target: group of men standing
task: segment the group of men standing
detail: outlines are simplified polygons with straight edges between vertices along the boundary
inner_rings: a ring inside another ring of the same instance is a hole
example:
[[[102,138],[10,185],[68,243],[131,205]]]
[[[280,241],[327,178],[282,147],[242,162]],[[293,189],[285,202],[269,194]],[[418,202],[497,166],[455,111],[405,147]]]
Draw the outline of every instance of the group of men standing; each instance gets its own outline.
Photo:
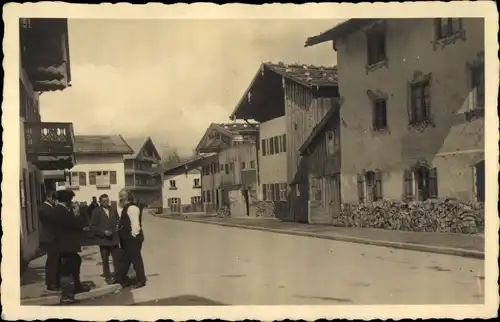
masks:
[[[124,287],[131,286],[135,288],[146,286],[146,277],[141,252],[144,235],[142,228],[142,210],[134,204],[133,196],[127,189],[122,189],[119,194],[120,201],[118,209],[111,207],[108,195],[104,194],[100,196],[100,203],[92,209],[89,225],[85,226],[85,221],[81,217],[80,213],[74,206],[73,199],[75,195],[72,190],[46,191],[47,200],[39,207],[42,226],[41,245],[46,251],[47,259],[45,268],[47,289],[53,291],[61,291],[61,303],[75,303],[75,294],[89,291],[89,288],[80,282],[80,271],[82,260],[78,253],[81,252],[81,240],[83,231],[90,231],[100,249],[103,266],[103,276],[108,284],[120,284]],[[131,264],[137,274],[135,283],[127,276]],[[113,275],[110,271],[109,257],[113,258]]]

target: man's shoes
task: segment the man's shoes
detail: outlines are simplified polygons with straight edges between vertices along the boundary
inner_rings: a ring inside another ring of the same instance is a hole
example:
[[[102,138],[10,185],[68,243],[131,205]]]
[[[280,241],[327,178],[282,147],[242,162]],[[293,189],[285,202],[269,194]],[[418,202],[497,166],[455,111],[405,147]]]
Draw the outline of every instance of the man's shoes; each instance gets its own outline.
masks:
[[[90,287],[87,286],[83,284],[78,284],[80,285],[75,285],[74,289],[74,293],[77,294],[88,292],[90,291]]]
[[[75,296],[65,296],[60,298],[60,304],[74,304],[79,302],[73,297]]]
[[[145,286],[146,286],[146,282],[139,282],[135,284],[132,286],[135,290],[136,289],[141,288]]]
[[[60,287],[59,287],[55,285],[48,285],[47,288],[47,290],[52,292],[56,292],[60,291]]]

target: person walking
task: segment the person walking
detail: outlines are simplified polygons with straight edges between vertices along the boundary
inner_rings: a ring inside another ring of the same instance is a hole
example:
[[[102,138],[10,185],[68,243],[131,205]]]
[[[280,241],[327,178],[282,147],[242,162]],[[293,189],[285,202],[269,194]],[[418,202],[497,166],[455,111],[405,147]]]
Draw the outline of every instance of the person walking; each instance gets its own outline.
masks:
[[[120,202],[120,207],[119,211],[120,217],[117,226],[118,235],[120,239],[120,245],[123,255],[119,269],[119,272],[114,281],[127,287],[127,274],[132,263],[135,272],[137,280],[133,287],[140,288],[146,286],[146,279],[144,265],[141,251],[144,238],[144,234],[142,228],[142,213],[138,206],[134,203],[134,199],[132,193],[126,189],[122,189],[119,194]]]
[[[97,236],[97,243],[99,246],[102,260],[103,276],[109,285],[113,282],[112,275],[110,271],[109,258],[111,254],[113,265],[113,274],[116,275],[118,271],[118,266],[119,258],[118,260],[119,238],[117,230],[116,230],[119,218],[117,210],[110,206],[109,195],[104,194],[99,197],[100,206],[93,211],[91,216],[90,227],[91,231]]]
[[[57,249],[60,256],[61,296],[60,300],[61,304],[69,304],[77,302],[74,297],[75,294],[89,291],[89,288],[83,285],[80,280],[81,258],[78,253],[81,252],[80,240],[84,225],[83,221],[79,213],[74,211],[72,207],[72,200],[75,195],[73,191],[69,190],[62,190],[57,193],[58,203],[54,210],[54,223]]]
[[[93,211],[99,207],[99,205],[95,196],[92,197],[92,202],[90,204],[87,208],[87,214],[89,221],[91,221],[91,217],[93,213]]]
[[[45,251],[47,256],[45,266],[45,281],[47,290],[52,291],[59,291],[60,286],[59,279],[59,269],[60,259],[55,239],[54,224],[54,212],[56,204],[55,194],[55,190],[46,190],[46,200],[38,207],[40,221],[42,228],[40,236],[40,247]]]

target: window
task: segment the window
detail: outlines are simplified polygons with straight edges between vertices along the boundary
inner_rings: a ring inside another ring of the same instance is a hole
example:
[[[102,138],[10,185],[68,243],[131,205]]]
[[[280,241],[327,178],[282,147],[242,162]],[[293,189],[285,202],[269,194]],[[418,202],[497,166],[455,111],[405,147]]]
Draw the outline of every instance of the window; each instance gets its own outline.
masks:
[[[470,68],[471,78],[471,85],[474,97],[473,104],[472,108],[484,109],[485,101],[485,80],[484,59],[479,63],[474,65]]]
[[[281,183],[280,186],[279,197],[281,201],[287,201],[287,183]]]
[[[323,181],[322,180],[317,178],[314,178],[312,179],[311,188],[314,200],[319,201],[323,199],[322,190],[322,185]]]
[[[212,191],[208,190],[206,191],[205,192],[206,195],[205,200],[208,204],[209,203],[211,202],[211,192]]]
[[[281,136],[279,136],[278,139],[278,152],[283,152],[283,140],[282,142],[283,137]]]
[[[286,134],[283,134],[282,136],[282,140],[283,148],[282,152],[286,152]]]
[[[225,168],[225,174],[229,174],[229,164],[224,164]]]
[[[278,136],[276,136],[272,138],[272,142],[274,146],[275,155],[276,154],[278,154],[280,152],[279,147],[279,140]]]
[[[438,40],[450,37],[461,32],[462,28],[462,26],[461,19],[457,18],[437,18],[436,21],[435,25],[436,39]]]
[[[271,155],[275,154],[275,147],[273,143],[273,138],[269,138],[271,139],[268,139],[268,143],[270,148],[269,150],[269,154]]]
[[[201,196],[195,196],[191,197],[191,204],[200,204],[201,202]]]
[[[231,171],[235,170],[234,169],[234,164],[232,161],[229,165],[230,172]]]
[[[266,140],[264,139],[261,140],[262,144],[261,142],[262,155],[265,156],[266,156],[266,151],[267,153],[266,146]]]
[[[330,156],[335,154],[334,139],[334,132],[332,131],[327,131],[326,134],[326,141],[327,155]]]
[[[176,185],[176,181],[174,180],[169,180],[169,182],[170,188],[168,189],[177,189]]]
[[[200,185],[200,179],[199,178],[195,178],[194,181],[194,185],[195,187],[199,187]]]
[[[264,200],[271,201],[275,200],[274,199],[273,197],[274,193],[273,184],[263,184],[263,196]]]
[[[108,171],[97,171],[96,174],[96,186],[99,187],[109,187],[110,185],[110,172]]]
[[[430,198],[438,198],[437,176],[437,172],[436,168],[429,168],[425,166],[418,166],[412,171],[406,170],[404,174],[404,196],[407,201],[416,200],[420,201],[424,201]]]
[[[375,29],[368,32],[367,35],[367,45],[368,65],[370,66],[386,60],[387,59],[386,54],[385,31],[380,29]]]
[[[250,167],[251,169],[255,169],[255,161],[253,160],[251,161],[250,162]]]
[[[273,199],[274,201],[278,201],[280,196],[280,184],[278,183],[276,183],[272,185],[273,187]]]
[[[167,202],[169,206],[172,205],[176,205],[180,204],[180,198],[175,198],[175,197],[173,198],[168,198]]]
[[[245,161],[242,161],[241,164],[241,169],[244,170],[246,166],[246,165]]]
[[[86,173],[84,172],[71,172],[70,175],[70,185],[73,187],[85,186],[86,184]]]
[[[379,130],[387,128],[387,101],[384,99],[378,99],[373,102],[373,129],[375,130]]]
[[[430,80],[426,80],[418,83],[411,84],[411,103],[410,124],[416,124],[424,122],[429,121],[430,107]]]
[[[366,192],[365,196],[366,200],[371,201],[377,201],[382,199],[382,179],[381,172],[379,171],[367,171],[365,174],[365,188]]]
[[[474,177],[475,181],[474,183],[475,189],[475,193],[476,201],[483,202],[485,201],[485,165],[484,160],[481,161],[475,164],[474,169]]]

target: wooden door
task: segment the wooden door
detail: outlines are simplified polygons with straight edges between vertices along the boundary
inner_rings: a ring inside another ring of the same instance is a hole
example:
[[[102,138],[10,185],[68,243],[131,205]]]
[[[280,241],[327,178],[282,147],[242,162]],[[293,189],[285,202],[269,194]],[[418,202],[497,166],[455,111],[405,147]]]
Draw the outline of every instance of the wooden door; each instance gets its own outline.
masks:
[[[328,190],[329,192],[328,202],[330,214],[334,225],[340,214],[340,206],[341,201],[340,194],[340,175],[336,174],[328,177],[328,182],[327,186],[329,186]]]

